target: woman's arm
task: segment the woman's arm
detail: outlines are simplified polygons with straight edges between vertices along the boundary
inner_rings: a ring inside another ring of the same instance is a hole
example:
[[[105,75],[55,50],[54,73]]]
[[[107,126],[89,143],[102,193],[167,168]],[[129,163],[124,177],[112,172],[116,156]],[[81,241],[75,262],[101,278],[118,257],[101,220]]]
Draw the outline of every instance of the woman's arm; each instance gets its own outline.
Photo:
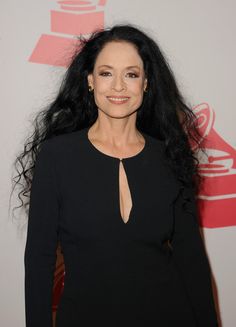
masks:
[[[27,236],[24,259],[25,267],[25,301],[26,327],[52,327],[52,299],[53,281],[56,258],[56,252],[58,237],[59,201],[58,190],[56,184],[55,173],[49,141],[44,141],[36,161],[31,190]]]
[[[197,324],[200,327],[214,327],[218,326],[217,317],[215,309],[211,280],[211,273],[210,268],[202,238],[199,230],[197,209],[196,202],[192,189],[188,188],[182,188],[179,193],[174,205],[174,225],[173,236],[171,244],[172,250],[172,257],[179,272],[186,289],[188,297],[194,313]]]

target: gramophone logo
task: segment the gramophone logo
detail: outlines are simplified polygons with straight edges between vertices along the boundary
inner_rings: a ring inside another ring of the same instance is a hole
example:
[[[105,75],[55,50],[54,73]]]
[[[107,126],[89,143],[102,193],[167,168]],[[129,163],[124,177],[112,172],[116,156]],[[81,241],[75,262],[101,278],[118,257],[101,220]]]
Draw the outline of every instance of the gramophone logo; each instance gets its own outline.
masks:
[[[81,34],[85,36],[89,34],[97,28],[104,28],[104,8],[106,4],[106,0],[92,1],[72,1],[56,1],[60,7],[58,10],[51,10],[50,14],[51,20],[51,34],[42,34],[37,43],[29,59],[30,62],[66,67],[69,64],[71,56],[76,45],[78,46],[78,40],[74,37]]]
[[[198,195],[198,205],[200,216],[200,222],[203,227],[213,228],[231,226],[236,225],[236,150],[222,139],[222,137],[213,129],[215,117],[214,111],[205,102],[193,108],[194,112],[197,116],[197,125],[201,135],[202,135],[201,148],[205,149],[206,155],[202,151],[198,157],[200,161],[200,171],[199,171],[203,178],[203,184],[199,194]]]

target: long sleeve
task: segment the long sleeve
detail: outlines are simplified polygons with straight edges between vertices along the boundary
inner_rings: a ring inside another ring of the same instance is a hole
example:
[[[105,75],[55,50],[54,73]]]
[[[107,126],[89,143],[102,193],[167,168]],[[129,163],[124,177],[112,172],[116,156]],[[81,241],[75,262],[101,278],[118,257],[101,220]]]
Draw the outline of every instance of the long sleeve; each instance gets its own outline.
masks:
[[[56,183],[55,173],[49,141],[45,141],[42,145],[36,161],[31,189],[29,213],[28,218],[28,228],[24,258],[25,268],[25,301],[26,327],[52,327],[52,300],[53,280],[56,257],[56,252],[58,236],[59,200],[58,190]]]
[[[218,326],[217,317],[214,304],[213,293],[211,283],[211,274],[210,267],[199,228],[197,217],[197,210],[196,201],[192,189],[182,187],[174,204],[174,230],[171,244],[172,248],[172,255],[175,265],[178,270],[194,313],[197,324],[198,327],[214,327]]]

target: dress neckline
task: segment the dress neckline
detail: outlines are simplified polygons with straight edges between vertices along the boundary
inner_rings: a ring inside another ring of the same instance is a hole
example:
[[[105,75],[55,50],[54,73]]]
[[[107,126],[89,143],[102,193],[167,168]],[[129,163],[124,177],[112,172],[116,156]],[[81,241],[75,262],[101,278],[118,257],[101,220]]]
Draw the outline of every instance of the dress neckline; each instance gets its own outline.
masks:
[[[146,134],[142,132],[139,131],[142,135],[145,140],[145,143],[143,148],[136,154],[132,156],[128,157],[121,158],[112,156],[105,153],[100,150],[89,140],[88,133],[90,127],[86,127],[84,130],[86,142],[87,142],[91,149],[99,155],[103,157],[111,160],[120,161],[128,161],[133,159],[137,159],[143,156],[143,155],[147,149],[148,145],[148,138]]]

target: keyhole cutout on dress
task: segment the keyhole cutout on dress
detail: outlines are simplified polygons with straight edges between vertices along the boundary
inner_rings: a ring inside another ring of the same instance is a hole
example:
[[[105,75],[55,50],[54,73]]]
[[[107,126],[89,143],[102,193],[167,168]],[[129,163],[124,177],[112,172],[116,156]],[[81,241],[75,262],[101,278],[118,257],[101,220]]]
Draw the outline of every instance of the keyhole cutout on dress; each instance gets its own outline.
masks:
[[[131,209],[132,209],[132,199],[130,190],[128,182],[127,177],[123,164],[122,160],[120,160],[119,167],[119,202],[120,214],[122,219],[124,223],[127,223],[129,221]]]

